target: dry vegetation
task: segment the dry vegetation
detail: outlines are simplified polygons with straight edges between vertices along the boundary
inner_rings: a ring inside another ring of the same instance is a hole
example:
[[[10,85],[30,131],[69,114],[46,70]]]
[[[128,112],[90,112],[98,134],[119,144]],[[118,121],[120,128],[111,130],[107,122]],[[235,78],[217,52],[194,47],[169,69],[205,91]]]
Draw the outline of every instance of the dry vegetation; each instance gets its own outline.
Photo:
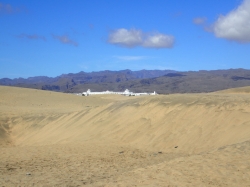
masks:
[[[229,90],[207,94],[181,94],[135,97],[128,97],[111,95],[83,97],[67,94],[21,88],[8,87],[0,86],[0,186],[127,186],[250,186],[250,102],[249,87]]]

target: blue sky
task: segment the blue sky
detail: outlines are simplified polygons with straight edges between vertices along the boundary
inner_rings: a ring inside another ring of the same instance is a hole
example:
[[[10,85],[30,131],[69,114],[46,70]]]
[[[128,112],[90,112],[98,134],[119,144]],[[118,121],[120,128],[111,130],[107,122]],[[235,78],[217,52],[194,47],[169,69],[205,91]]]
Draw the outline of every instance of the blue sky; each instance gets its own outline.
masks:
[[[129,69],[133,70],[150,69],[170,69],[179,71],[242,68],[250,69],[250,0],[222,0],[218,1],[182,0],[116,0],[53,0],[49,1],[27,0],[0,0],[0,78],[6,77],[11,78],[39,76],[48,76],[53,77],[67,73],[76,73],[82,71],[88,72],[106,70],[118,70]]]

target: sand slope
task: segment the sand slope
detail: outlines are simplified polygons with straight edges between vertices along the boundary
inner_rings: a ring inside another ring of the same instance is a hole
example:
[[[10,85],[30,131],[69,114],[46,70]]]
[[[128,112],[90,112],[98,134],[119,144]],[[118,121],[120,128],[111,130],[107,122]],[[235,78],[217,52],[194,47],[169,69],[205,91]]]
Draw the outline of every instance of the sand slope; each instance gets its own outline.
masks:
[[[79,185],[102,186],[130,186],[134,185],[141,186],[208,186],[250,186],[250,169],[249,153],[250,147],[250,95],[247,88],[243,88],[239,91],[232,90],[207,94],[179,94],[160,96],[128,97],[113,95],[82,97],[68,94],[58,93],[20,88],[0,87],[0,174],[0,184],[7,185],[14,185],[18,184],[27,185],[39,184],[51,186],[55,185],[75,186]],[[32,175],[25,175],[28,171]]]
[[[235,88],[223,90],[222,91],[218,91],[215,93],[227,93],[232,94],[236,93],[249,94],[250,92],[250,86],[245,87]]]

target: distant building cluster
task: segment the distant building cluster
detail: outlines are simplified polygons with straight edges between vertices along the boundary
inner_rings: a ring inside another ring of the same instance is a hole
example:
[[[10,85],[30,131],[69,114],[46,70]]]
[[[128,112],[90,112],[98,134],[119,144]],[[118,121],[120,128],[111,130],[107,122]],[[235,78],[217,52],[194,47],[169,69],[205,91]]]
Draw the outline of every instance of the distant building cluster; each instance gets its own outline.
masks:
[[[106,90],[108,91],[98,92],[91,92],[91,91],[89,88],[87,91],[82,93],[82,96],[98,95],[111,94],[115,94],[127,96],[134,96],[149,95],[156,95],[158,94],[154,91],[153,93],[134,93],[130,91],[127,89],[123,92],[116,92],[110,91]]]

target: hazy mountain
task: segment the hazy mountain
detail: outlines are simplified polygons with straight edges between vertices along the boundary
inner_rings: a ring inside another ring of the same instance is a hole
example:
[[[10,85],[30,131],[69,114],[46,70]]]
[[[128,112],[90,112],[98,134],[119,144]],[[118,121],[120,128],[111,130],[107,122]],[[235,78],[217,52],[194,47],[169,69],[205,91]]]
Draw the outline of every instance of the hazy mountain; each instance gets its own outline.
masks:
[[[194,72],[196,71],[182,72],[170,73],[160,77],[140,80],[134,81],[129,84],[125,83],[121,86],[130,88],[131,90],[138,91],[144,90],[149,92],[154,90],[160,93],[190,93],[211,92],[231,88],[246,86],[250,86],[250,70],[240,69],[231,69],[227,70],[222,70],[204,71],[200,71]]]
[[[63,74],[57,77],[52,78],[52,77],[41,76],[26,78],[28,79],[20,78],[12,79],[6,78],[0,79],[0,85],[14,86],[23,87],[34,88],[38,89],[49,90],[65,92],[71,92],[77,85],[92,84],[102,84],[119,83],[139,79],[152,78],[162,76],[169,73],[176,72],[172,70],[141,70],[139,71],[123,70],[120,71],[110,71],[90,72],[90,73],[82,71],[78,73]]]
[[[250,70],[242,69],[230,69],[228,70],[198,71],[178,72],[170,70],[149,70],[133,71],[129,70],[115,71],[104,71],[87,73],[83,72],[66,74],[53,78],[42,76],[36,77],[32,77],[25,79],[21,78],[15,79],[7,79],[9,78],[0,79],[0,85],[16,86],[64,92],[82,92],[90,89],[93,91],[102,91],[107,90],[122,91],[126,89],[136,92],[151,92],[155,91],[162,94],[175,93],[190,93],[209,92],[245,86],[250,86]]]
[[[190,93],[211,92],[231,88],[246,86],[250,86],[250,70],[240,69],[230,69],[228,70],[199,71],[179,72],[170,72],[163,76],[153,78],[143,79],[137,79],[115,83],[108,83],[108,82],[100,84],[86,83],[88,84],[79,84],[71,88],[70,92],[77,92],[86,91],[88,88],[94,91],[112,90],[116,90],[121,91],[126,89],[136,92],[151,92],[155,91],[162,94],[175,93]]]

